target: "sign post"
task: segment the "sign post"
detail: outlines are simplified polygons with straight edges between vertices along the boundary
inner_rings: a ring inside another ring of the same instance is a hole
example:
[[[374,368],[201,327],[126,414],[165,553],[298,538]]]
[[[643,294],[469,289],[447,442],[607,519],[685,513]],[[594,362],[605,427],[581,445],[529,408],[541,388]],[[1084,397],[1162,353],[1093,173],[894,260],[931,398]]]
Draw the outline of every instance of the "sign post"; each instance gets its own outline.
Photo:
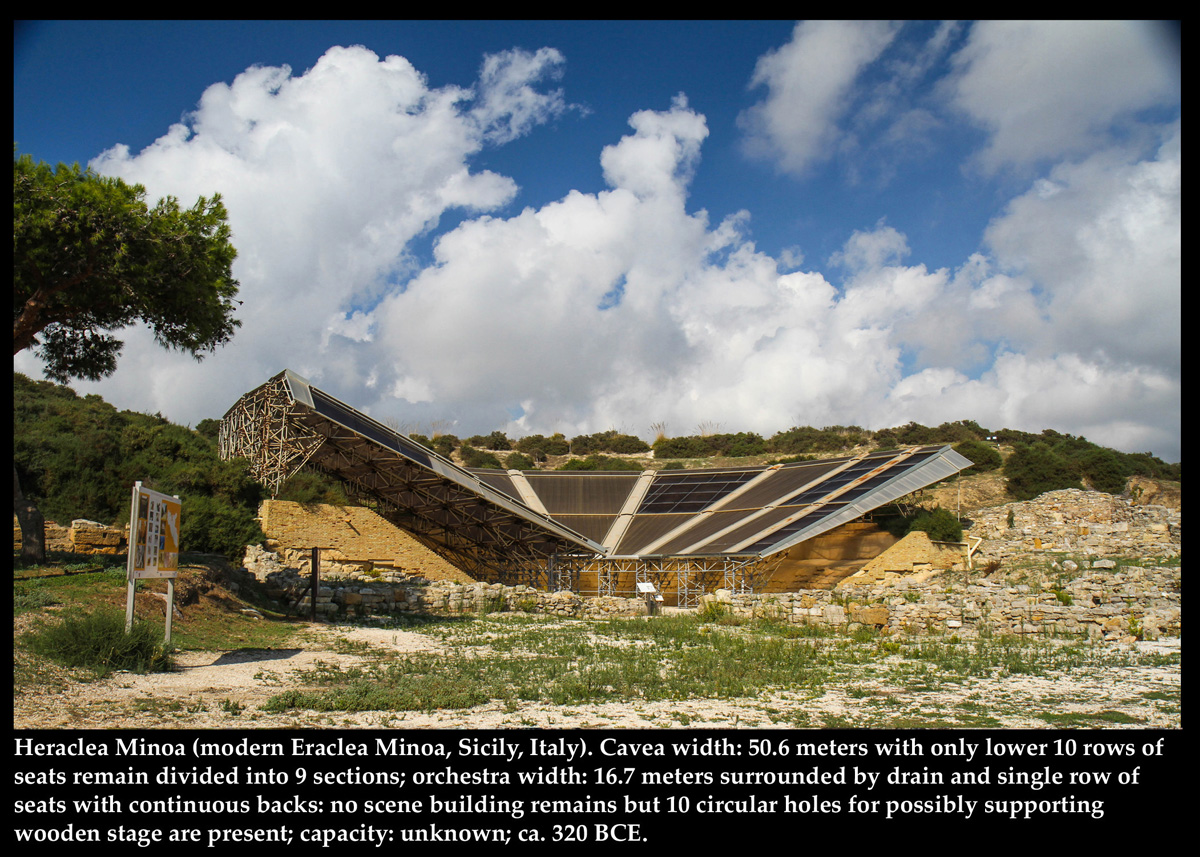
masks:
[[[126,633],[132,629],[136,581],[145,578],[166,578],[168,587],[165,626],[165,642],[169,646],[174,605],[174,583],[178,568],[180,537],[181,501],[179,497],[163,494],[143,487],[140,481],[135,483],[132,494],[127,570],[127,590]]]

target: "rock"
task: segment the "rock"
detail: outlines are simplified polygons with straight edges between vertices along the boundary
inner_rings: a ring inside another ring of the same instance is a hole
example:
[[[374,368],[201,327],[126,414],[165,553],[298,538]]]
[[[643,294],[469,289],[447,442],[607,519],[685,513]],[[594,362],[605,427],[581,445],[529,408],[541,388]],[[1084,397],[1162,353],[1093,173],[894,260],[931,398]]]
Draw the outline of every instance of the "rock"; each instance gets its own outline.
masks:
[[[850,621],[865,625],[878,626],[886,626],[890,615],[888,608],[881,606],[873,607],[852,607],[850,614]]]

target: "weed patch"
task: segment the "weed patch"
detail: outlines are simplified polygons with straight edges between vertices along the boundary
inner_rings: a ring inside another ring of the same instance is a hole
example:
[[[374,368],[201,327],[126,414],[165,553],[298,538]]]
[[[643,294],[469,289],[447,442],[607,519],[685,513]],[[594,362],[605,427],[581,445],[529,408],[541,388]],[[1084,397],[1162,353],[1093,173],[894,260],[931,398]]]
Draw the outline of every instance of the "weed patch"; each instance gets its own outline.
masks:
[[[146,623],[135,622],[130,633],[125,633],[125,619],[120,613],[110,610],[100,610],[91,614],[68,616],[59,623],[46,625],[29,632],[22,638],[26,648],[63,666],[88,669],[101,676],[117,670],[137,672],[159,672],[172,670],[173,663],[159,636],[161,632]]]

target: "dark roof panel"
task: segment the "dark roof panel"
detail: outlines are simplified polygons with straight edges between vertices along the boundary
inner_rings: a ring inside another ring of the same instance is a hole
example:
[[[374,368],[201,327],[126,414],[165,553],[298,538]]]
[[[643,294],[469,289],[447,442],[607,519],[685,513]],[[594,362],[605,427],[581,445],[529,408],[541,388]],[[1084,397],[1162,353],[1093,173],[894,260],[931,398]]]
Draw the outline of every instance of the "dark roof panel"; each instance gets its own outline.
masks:
[[[614,515],[619,512],[638,478],[638,474],[626,473],[615,474],[585,471],[568,471],[564,472],[541,473],[527,472],[523,475],[550,515],[601,514]]]

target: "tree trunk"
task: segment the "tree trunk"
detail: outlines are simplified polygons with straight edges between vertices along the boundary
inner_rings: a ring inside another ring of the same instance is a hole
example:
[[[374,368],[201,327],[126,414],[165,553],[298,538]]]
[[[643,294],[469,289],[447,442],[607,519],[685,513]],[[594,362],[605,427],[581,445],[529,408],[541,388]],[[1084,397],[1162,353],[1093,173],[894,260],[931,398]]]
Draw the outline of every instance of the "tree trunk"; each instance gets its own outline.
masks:
[[[18,475],[14,464],[14,510],[19,522],[22,535],[21,558],[25,560],[41,563],[45,561],[45,533],[44,518],[36,504],[24,497],[19,484]]]

